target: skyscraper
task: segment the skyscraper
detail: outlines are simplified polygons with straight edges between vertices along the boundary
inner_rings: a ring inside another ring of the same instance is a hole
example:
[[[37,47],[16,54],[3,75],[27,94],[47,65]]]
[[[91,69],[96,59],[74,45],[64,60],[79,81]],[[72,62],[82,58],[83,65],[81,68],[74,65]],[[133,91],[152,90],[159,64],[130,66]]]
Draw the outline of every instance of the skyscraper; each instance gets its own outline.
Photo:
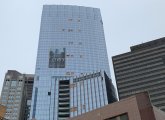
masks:
[[[121,99],[125,98],[134,94],[137,93],[144,91],[148,91],[151,99],[152,104],[162,110],[165,111],[165,38],[161,38],[156,40],[137,45],[131,47],[131,51],[123,54],[119,55],[113,57],[113,61],[115,74],[119,97]]]
[[[6,73],[3,85],[3,87],[1,95],[1,104],[5,106],[6,106],[6,112],[4,117],[7,119],[12,120],[28,120],[29,115],[27,114],[30,114],[30,110],[27,110],[27,108],[29,108],[31,104],[32,103],[28,104],[27,105],[27,101],[31,100],[31,98],[30,94],[32,94],[33,83],[34,79],[34,75],[30,74],[22,74],[15,70],[8,70],[8,72]]]
[[[100,10],[96,8],[85,7],[65,5],[44,5],[42,15],[40,33],[38,50],[36,66],[34,87],[33,90],[32,105],[30,117],[31,119],[44,120],[63,120],[69,117],[73,117],[92,110],[103,106],[109,103],[116,101],[115,91],[112,83],[110,77],[109,65],[108,60],[104,35],[102,18],[101,17]]]

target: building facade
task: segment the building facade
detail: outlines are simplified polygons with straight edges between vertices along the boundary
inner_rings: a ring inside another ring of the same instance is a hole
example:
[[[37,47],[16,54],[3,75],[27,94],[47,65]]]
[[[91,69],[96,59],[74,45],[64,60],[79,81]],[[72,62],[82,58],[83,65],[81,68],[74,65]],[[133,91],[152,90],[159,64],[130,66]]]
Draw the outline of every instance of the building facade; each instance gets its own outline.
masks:
[[[44,5],[42,15],[40,33],[38,50],[36,66],[34,88],[33,87],[32,105],[30,117],[31,119],[44,120],[63,120],[69,117],[73,117],[100,107],[105,105],[116,100],[115,91],[112,83],[110,77],[109,65],[108,60],[104,35],[102,17],[101,19],[100,9],[94,8],[65,5]],[[100,97],[96,103],[93,97]],[[106,85],[109,84],[109,88],[106,89]],[[111,89],[111,92],[107,91],[107,89]],[[88,92],[89,92],[89,96],[87,98]],[[95,85],[91,84],[95,82]],[[98,92],[100,89],[102,92]],[[104,76],[106,75],[106,80]],[[109,81],[106,83],[107,79]],[[86,87],[91,86],[93,87]]]
[[[130,97],[123,99],[118,102],[117,102],[110,104],[98,109],[92,111],[76,117],[68,119],[71,120],[165,120],[165,112],[162,111],[157,108],[151,104],[149,96],[147,92],[143,92],[145,93],[140,93]]]
[[[131,51],[120,55],[114,56],[113,59],[114,70],[117,84],[119,97],[120,99],[125,98],[134,94],[137,93],[144,91],[148,91],[151,98],[151,101],[153,105],[164,111],[165,111],[165,38],[162,38],[155,40],[131,47]]]
[[[8,72],[6,73],[3,85],[3,88],[1,94],[1,104],[5,106],[6,106],[6,112],[4,117],[7,119],[12,120],[28,120],[26,115],[25,114],[25,110],[27,106],[26,101],[31,98],[30,97],[27,93],[31,94],[30,93],[30,90],[32,95],[32,88],[31,90],[29,89],[34,87],[33,86],[32,84],[31,87],[26,87],[26,89],[25,90],[25,86],[27,86],[26,80],[27,82],[28,80],[28,79],[32,77],[34,81],[34,75],[26,74],[22,74],[17,71],[13,70],[8,70]],[[30,114],[29,112],[28,114]]]
[[[22,119],[25,120],[30,120],[30,111],[31,107],[32,95],[34,80],[34,74],[24,74],[24,87],[25,97],[25,101],[24,114]]]

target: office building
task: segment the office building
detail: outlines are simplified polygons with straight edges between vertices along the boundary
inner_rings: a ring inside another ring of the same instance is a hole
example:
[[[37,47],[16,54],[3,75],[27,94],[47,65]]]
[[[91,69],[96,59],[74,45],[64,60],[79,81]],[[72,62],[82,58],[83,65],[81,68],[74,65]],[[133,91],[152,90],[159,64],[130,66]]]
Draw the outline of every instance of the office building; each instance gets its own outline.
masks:
[[[22,74],[17,71],[13,70],[8,70],[8,72],[6,73],[3,85],[3,87],[1,95],[1,104],[5,106],[6,106],[6,112],[4,117],[7,119],[12,120],[29,120],[27,119],[26,119],[30,111],[25,115],[25,113],[27,106],[27,102],[25,102],[32,98],[29,97],[31,97],[30,94],[32,94],[32,92],[33,84],[30,83],[31,85],[29,86],[29,78],[32,82],[34,79],[34,75],[26,74]],[[31,93],[30,92],[31,90]]]
[[[23,120],[30,120],[30,111],[31,107],[32,95],[33,87],[34,79],[34,75],[32,74],[24,74],[24,85],[25,99],[25,104],[24,111]]]
[[[165,111],[165,38],[161,38],[156,40],[155,40],[137,45],[131,47],[131,51],[123,54],[119,55],[113,57],[113,61],[114,69],[116,80],[118,91],[119,97],[120,99],[125,98],[134,94],[137,93],[144,91],[148,91],[151,98],[151,101],[153,105],[164,111]]]
[[[68,119],[70,120],[165,120],[165,112],[162,111],[157,108],[151,104],[149,96],[147,92],[143,92],[143,93],[136,94],[133,96],[123,99],[119,101],[105,106],[79,116]]]
[[[115,90],[111,81],[110,74],[108,59],[105,40],[104,35],[102,18],[101,17],[100,10],[96,8],[84,7],[80,6],[62,5],[44,5],[42,15],[40,33],[38,50],[36,66],[34,86],[33,89],[32,104],[30,116],[31,119],[42,120],[64,120],[70,117],[73,117],[103,106],[116,101]]]

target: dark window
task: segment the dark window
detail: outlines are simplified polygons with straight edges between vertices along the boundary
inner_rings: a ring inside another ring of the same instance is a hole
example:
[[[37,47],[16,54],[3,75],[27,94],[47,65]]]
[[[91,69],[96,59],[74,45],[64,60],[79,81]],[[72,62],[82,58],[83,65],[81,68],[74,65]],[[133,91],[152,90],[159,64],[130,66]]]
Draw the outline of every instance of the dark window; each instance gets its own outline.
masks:
[[[28,83],[33,83],[33,81],[28,81]]]
[[[72,21],[74,19],[68,19],[68,21]]]
[[[37,80],[39,80],[39,76],[37,76]]]
[[[49,97],[51,94],[51,92],[48,92]]]
[[[124,114],[114,117],[109,118],[107,119],[103,119],[106,120],[130,120],[128,118],[128,114]]]
[[[68,29],[68,32],[73,32],[73,29]]]
[[[120,116],[120,120],[128,120],[128,115],[126,114],[124,114]]]

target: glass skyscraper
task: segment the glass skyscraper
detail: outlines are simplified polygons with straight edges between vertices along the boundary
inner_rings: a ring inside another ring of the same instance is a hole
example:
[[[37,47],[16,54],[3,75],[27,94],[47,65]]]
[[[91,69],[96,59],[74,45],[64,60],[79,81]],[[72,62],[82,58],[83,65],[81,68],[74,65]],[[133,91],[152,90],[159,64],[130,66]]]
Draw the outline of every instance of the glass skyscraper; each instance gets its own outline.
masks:
[[[100,107],[113,102],[116,101],[115,89],[111,81],[110,76],[109,66],[105,40],[104,35],[102,18],[101,17],[100,10],[96,8],[84,7],[80,6],[62,5],[44,5],[42,15],[40,33],[39,42],[37,58],[35,76],[35,80],[33,89],[32,104],[30,118],[38,120],[65,120],[66,118],[73,117]]]

